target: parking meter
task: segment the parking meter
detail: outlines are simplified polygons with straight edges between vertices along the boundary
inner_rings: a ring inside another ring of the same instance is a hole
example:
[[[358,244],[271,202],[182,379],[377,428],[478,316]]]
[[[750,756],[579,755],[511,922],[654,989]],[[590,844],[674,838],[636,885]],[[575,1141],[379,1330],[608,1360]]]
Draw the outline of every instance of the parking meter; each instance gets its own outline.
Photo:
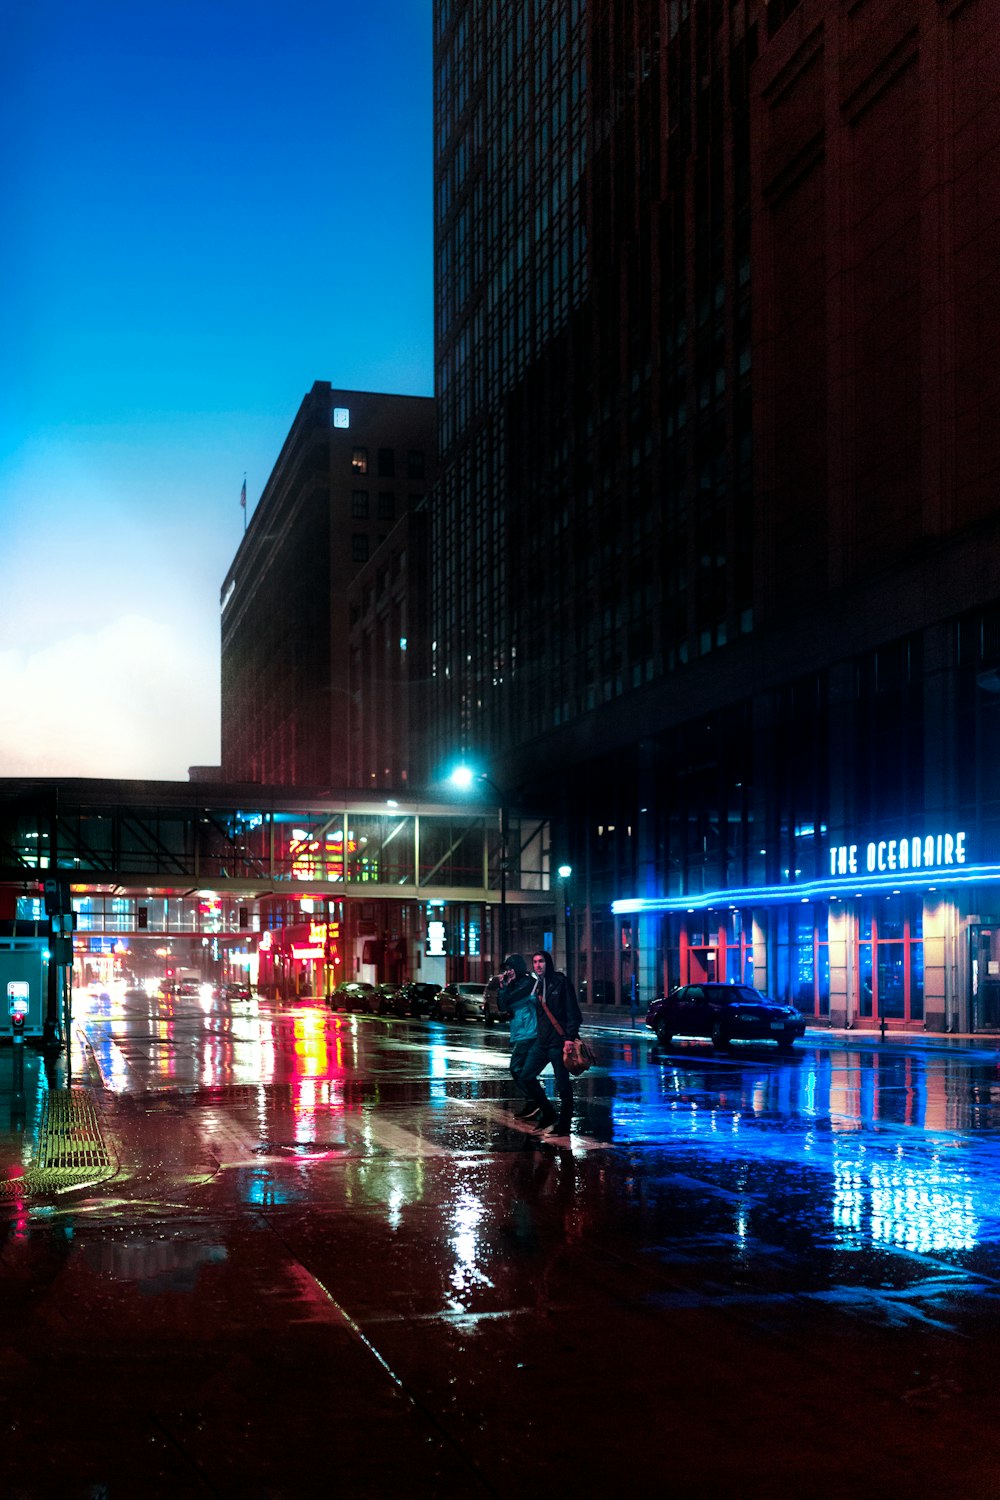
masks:
[[[11,1026],[13,1047],[13,1107],[17,1112],[24,1101],[24,1085],[23,1080],[25,1028],[29,1007],[30,988],[28,980],[8,981],[7,988],[8,1012]]]
[[[23,1043],[29,1006],[29,983],[25,981],[9,981],[7,987],[8,1011],[14,1043]]]

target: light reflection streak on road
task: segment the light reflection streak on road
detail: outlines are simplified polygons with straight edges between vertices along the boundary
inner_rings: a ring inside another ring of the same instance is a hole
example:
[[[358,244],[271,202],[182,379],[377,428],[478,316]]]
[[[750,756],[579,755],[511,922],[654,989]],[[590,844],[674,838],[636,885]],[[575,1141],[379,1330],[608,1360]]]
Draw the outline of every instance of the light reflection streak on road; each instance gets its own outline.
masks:
[[[731,1080],[715,1071],[667,1067],[659,1073],[660,1099],[614,1101],[615,1139],[630,1137],[674,1151],[739,1153],[742,1160],[758,1164],[806,1165],[829,1176],[830,1243],[843,1252],[879,1245],[916,1254],[968,1252],[984,1241],[1000,1239],[995,1185],[1000,1165],[1000,1138],[994,1130],[962,1134],[919,1124],[919,1120],[955,1119],[962,1107],[935,1078],[920,1077],[921,1064],[909,1058],[863,1067],[851,1057],[839,1065],[824,1058],[826,1079],[812,1066],[747,1077],[739,1070]]]
[[[461,1186],[450,1209],[449,1222],[451,1233],[449,1242],[457,1257],[449,1279],[456,1294],[467,1294],[474,1286],[492,1287],[493,1283],[480,1268],[481,1255],[477,1230],[485,1214],[483,1202],[468,1186]]]

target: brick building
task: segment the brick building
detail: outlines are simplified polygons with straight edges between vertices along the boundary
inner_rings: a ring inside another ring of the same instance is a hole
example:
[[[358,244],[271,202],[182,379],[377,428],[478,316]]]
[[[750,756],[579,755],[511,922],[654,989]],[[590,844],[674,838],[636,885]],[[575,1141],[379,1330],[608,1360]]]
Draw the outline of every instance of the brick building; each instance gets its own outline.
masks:
[[[422,501],[435,475],[434,401],[429,398],[333,390],[328,382],[316,382],[304,399],[222,586],[222,776],[229,781],[269,782],[276,785],[344,788],[350,785],[350,591],[353,580],[404,515]]]

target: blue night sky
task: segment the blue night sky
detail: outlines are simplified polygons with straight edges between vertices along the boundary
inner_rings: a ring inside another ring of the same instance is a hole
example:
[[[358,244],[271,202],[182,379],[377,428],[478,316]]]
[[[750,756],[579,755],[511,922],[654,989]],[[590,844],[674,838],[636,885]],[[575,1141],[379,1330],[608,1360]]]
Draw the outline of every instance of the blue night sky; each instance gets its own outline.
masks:
[[[251,515],[305,392],[319,378],[344,388],[432,394],[432,269],[431,0],[0,0],[0,168],[6,210],[0,244],[0,775],[70,775],[186,779],[188,766],[219,760],[219,592],[245,524],[239,501],[244,472]]]

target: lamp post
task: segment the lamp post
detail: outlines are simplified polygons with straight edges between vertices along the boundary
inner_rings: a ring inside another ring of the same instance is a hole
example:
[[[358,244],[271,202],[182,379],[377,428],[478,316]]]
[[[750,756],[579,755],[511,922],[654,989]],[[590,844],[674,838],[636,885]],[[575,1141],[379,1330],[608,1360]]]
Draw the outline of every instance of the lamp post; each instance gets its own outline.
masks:
[[[556,871],[563,888],[565,959],[565,971],[568,979],[573,982],[571,963],[571,907],[569,898],[570,892],[569,884],[572,874],[572,866],[568,864],[561,864]]]
[[[453,785],[465,791],[480,782],[491,789],[497,801],[499,812],[500,859],[499,954],[495,956],[495,966],[497,971],[507,951],[507,889],[508,867],[509,825],[506,797],[485,773],[477,772],[465,765],[459,765],[451,773],[449,779]]]

